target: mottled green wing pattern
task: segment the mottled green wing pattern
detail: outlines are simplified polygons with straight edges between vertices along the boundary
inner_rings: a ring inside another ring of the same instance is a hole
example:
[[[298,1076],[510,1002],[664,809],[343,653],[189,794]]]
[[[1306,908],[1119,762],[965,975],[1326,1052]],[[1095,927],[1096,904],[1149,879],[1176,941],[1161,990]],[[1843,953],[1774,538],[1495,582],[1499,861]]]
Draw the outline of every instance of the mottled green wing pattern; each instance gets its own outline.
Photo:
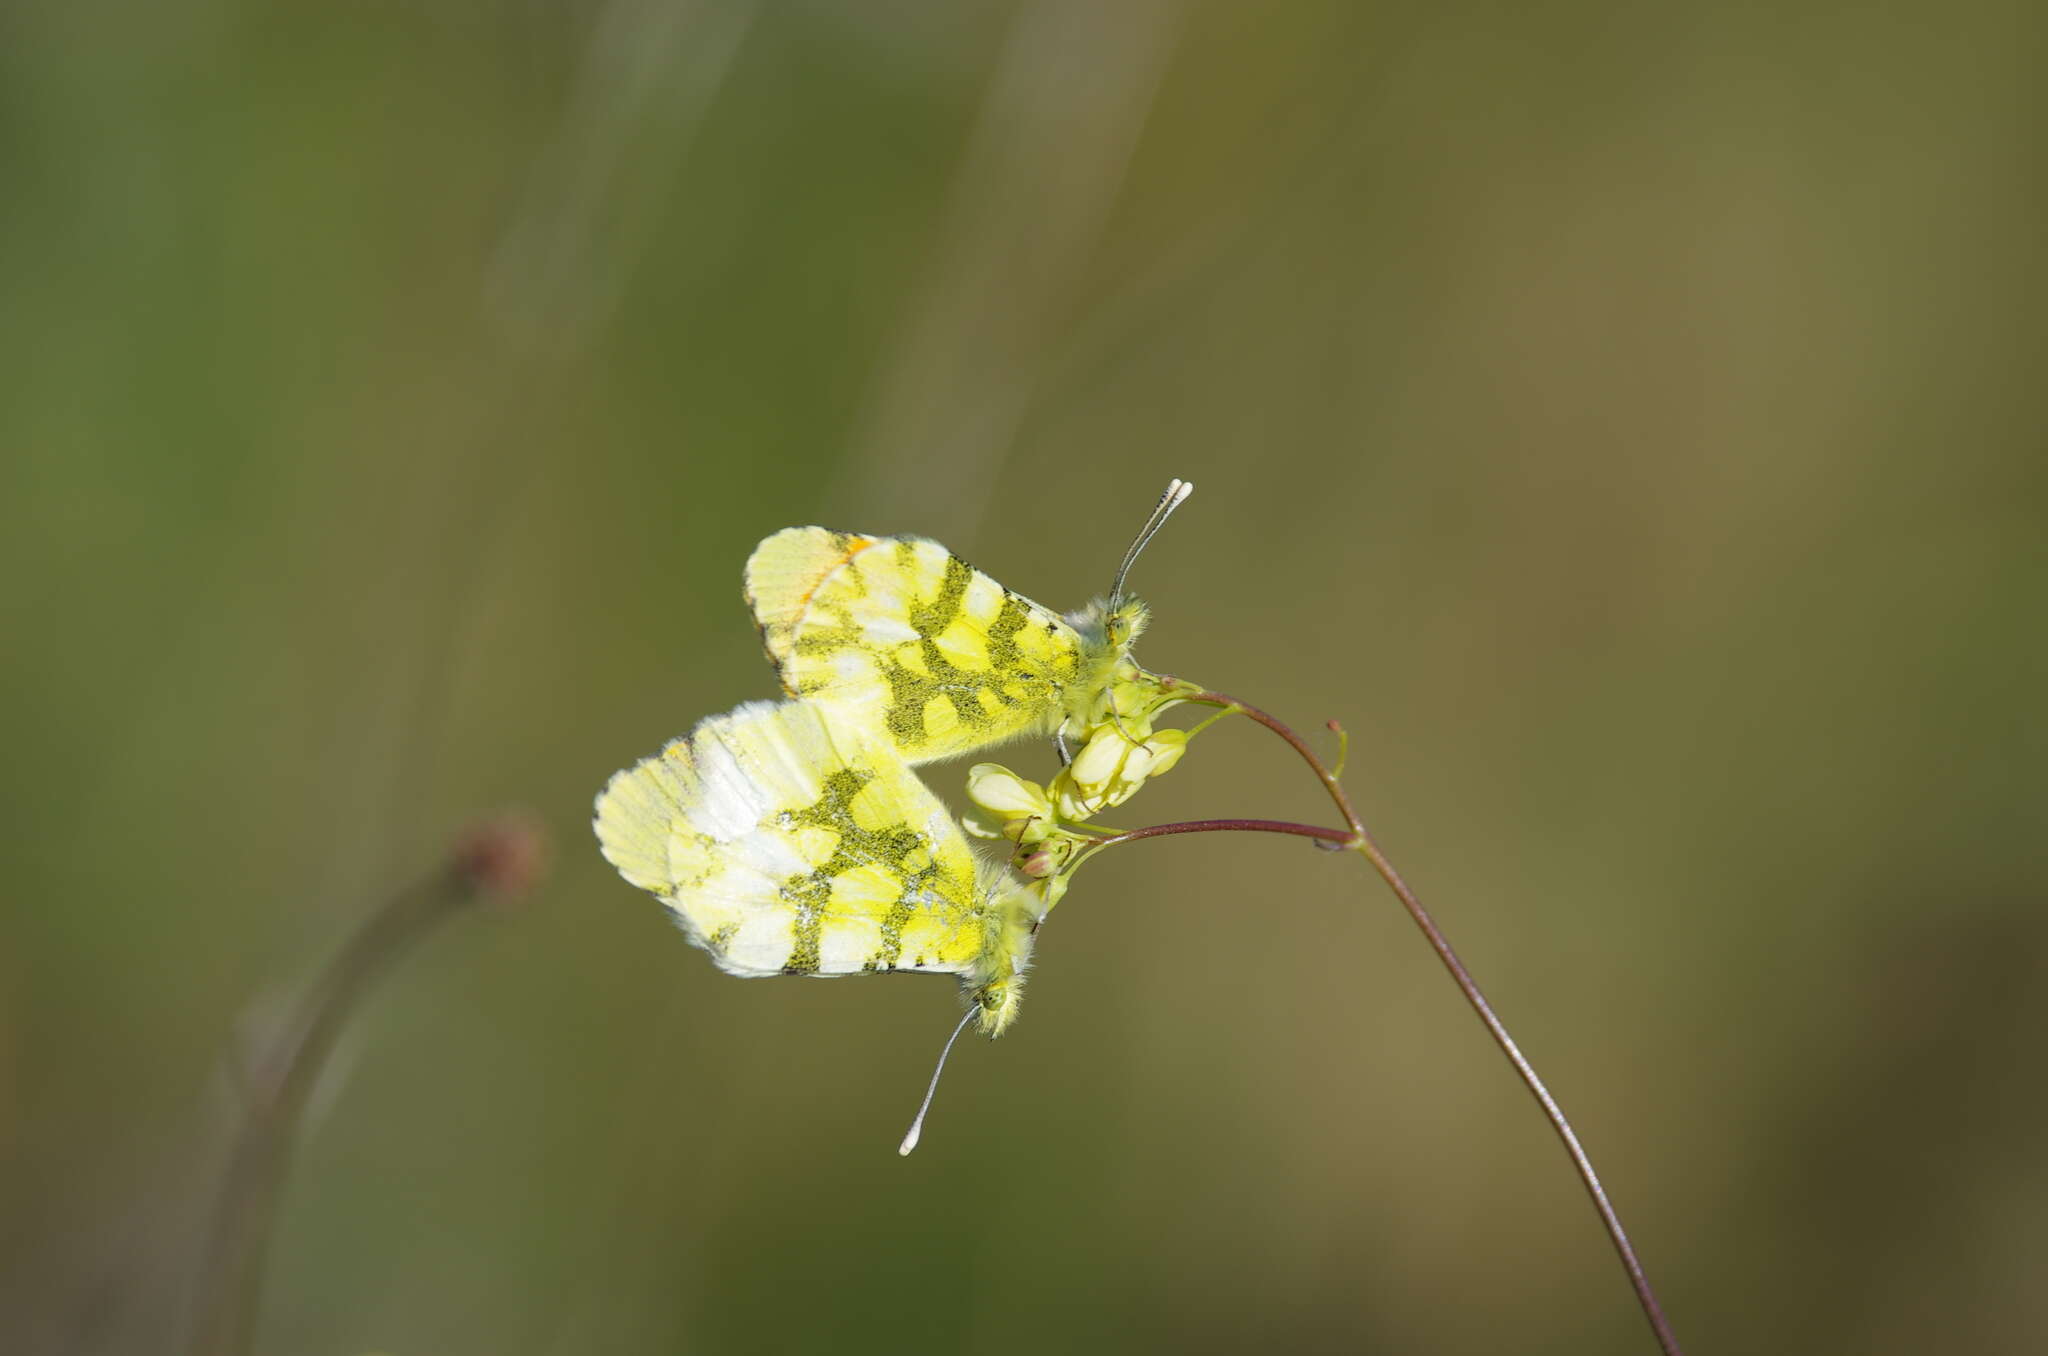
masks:
[[[1035,917],[1000,869],[979,863],[944,805],[885,747],[832,723],[809,703],[754,703],[702,722],[692,734],[613,778],[597,801],[596,828],[605,854],[629,881],[655,894],[673,910],[688,939],[708,951],[721,968],[739,975],[837,975],[904,970],[953,973],[974,993],[986,1029],[999,1029],[1013,1013]]]
[[[931,541],[918,538],[876,538],[812,527],[787,529],[765,540],[747,564],[747,596],[788,693],[835,710],[843,720],[883,734],[905,760],[913,763],[954,756],[1026,735],[1050,733],[1066,714],[1069,690],[1084,677],[1093,657],[1081,637],[1064,619],[1003,586]]]

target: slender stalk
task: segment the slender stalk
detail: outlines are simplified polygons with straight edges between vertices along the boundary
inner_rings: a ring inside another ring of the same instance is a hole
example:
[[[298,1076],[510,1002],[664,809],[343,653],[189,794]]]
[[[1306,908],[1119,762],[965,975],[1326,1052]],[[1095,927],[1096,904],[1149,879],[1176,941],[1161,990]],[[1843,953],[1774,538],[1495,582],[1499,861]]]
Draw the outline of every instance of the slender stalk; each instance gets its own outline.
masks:
[[[253,1062],[246,1079],[243,1121],[219,1191],[195,1292],[189,1356],[245,1356],[252,1348],[269,1241],[306,1101],[340,1034],[364,993],[439,924],[482,896],[520,891],[538,874],[541,847],[537,830],[514,819],[477,829],[462,841],[448,862],[430,876],[399,891],[363,924],[312,985],[279,1039]]]
[[[1350,848],[1353,836],[1346,831],[1292,822],[1260,819],[1216,819],[1179,822],[1120,832],[1090,845],[1092,850],[1141,839],[1187,833],[1241,831],[1268,832],[1312,838],[1324,845],[1336,848]]]
[[[1537,1103],[1567,1152],[1624,1267],[1637,1300],[1665,1356],[1683,1356],[1681,1348],[1622,1223],[1588,1155],[1563,1110],[1505,1026],[1435,920],[1370,835],[1335,774],[1293,729],[1264,711],[1222,693],[1204,691],[1182,699],[1239,712],[1261,724],[1291,745],[1320,779],[1347,827],[1346,831],[1268,820],[1209,820],[1160,825],[1122,833],[1100,845],[1184,833],[1244,830],[1293,834],[1357,852],[1367,860],[1399,900]]]

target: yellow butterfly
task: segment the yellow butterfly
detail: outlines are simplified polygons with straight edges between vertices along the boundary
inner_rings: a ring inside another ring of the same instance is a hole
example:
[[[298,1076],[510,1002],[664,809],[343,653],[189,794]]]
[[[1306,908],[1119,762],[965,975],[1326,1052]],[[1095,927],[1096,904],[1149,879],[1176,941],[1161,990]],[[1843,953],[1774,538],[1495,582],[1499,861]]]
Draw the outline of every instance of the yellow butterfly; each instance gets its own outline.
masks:
[[[1086,728],[1102,720],[1104,702],[1117,682],[1150,680],[1128,657],[1148,618],[1144,603],[1124,592],[1125,576],[1142,548],[1194,487],[1174,479],[1124,559],[1108,597],[1064,618],[1012,591],[930,540],[912,536],[881,538],[814,527],[786,528],[763,541],[746,564],[745,594],[788,694],[832,709],[840,723],[877,732],[910,764],[945,758],[1020,737]]]
[[[993,1038],[1014,1020],[1042,906],[1003,867],[978,859],[946,807],[891,750],[804,702],[759,703],[701,721],[691,734],[613,778],[596,800],[595,828],[604,854],[629,882],[656,895],[673,910],[685,934],[728,973],[745,976],[932,972],[958,975],[980,1029]]]

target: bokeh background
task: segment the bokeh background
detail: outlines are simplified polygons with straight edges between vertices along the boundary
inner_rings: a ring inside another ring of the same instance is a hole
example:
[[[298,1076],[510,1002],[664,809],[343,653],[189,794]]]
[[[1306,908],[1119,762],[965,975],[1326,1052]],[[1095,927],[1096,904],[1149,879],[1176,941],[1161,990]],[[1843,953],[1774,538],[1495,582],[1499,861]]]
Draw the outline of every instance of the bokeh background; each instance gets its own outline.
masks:
[[[2021,3],[1754,6],[1029,3],[268,5],[264,3],[13,5],[0,12],[0,577],[5,623],[4,932],[0,932],[0,1345],[21,1353],[174,1350],[236,1107],[231,1069],[360,921],[486,811],[525,805],[550,832],[553,870],[522,903],[465,916],[405,958],[346,1034],[282,1205],[258,1349],[314,1353],[1189,1350],[1636,1353],[1649,1336],[1555,1142],[1403,917],[1358,864],[1282,839],[1213,836],[1134,845],[1086,871],[1045,935],[1025,1020],[1000,1044],[963,1046],[918,1154],[892,1152],[956,1010],[948,982],[748,983],[721,977],[594,851],[587,807],[605,776],[706,715],[772,690],[736,585],[751,545],[789,523],[930,534],[1050,605],[1094,594],[1169,475],[1201,487],[1135,575],[1157,612],[1142,658],[1354,737],[1353,792],[1576,1118],[1694,1351],[2035,1351],[2048,1320],[2044,747],[2041,8]],[[1315,787],[1275,741],[1226,726],[1125,817],[1326,816]]]

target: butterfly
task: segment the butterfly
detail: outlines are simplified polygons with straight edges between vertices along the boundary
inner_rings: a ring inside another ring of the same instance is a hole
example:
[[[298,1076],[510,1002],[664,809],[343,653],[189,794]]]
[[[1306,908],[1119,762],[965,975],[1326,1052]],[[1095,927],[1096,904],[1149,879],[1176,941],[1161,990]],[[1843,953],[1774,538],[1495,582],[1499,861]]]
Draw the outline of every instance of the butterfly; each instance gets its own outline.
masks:
[[[977,858],[950,812],[893,751],[807,702],[751,703],[701,721],[690,734],[612,778],[596,801],[595,828],[603,853],[630,883],[654,894],[671,909],[687,938],[730,974],[831,976],[904,971],[958,975],[979,1030],[993,1038],[1015,1019],[1042,906],[1002,866]]]
[[[1171,483],[1121,564],[1108,597],[1064,617],[1010,590],[931,540],[913,536],[877,537],[816,527],[790,527],[763,540],[746,564],[744,593],[787,694],[830,709],[846,724],[877,733],[911,764],[946,758],[1021,737],[1082,729],[1102,720],[1105,695],[1120,678],[1149,679],[1129,661],[1129,650],[1148,620],[1144,603],[1124,592],[1125,577],[1142,548],[1194,487],[1177,479]]]
[[[596,801],[595,828],[603,853],[629,882],[656,895],[672,910],[686,937],[729,973],[745,976],[926,972],[957,975],[969,1008],[948,1040],[901,1153],[914,1149],[947,1057],[971,1021],[992,1038],[1015,1021],[1035,937],[1054,896],[975,855],[959,825],[911,766],[1032,733],[1086,730],[1118,716],[1117,695],[1152,680],[1127,655],[1148,614],[1122,587],[1135,556],[1193,486],[1174,480],[1124,559],[1109,597],[1065,619],[1031,602],[922,537],[877,538],[814,527],[787,529],[761,542],[746,566],[746,595],[791,701],[747,704],[705,720],[654,756],[613,776]]]

